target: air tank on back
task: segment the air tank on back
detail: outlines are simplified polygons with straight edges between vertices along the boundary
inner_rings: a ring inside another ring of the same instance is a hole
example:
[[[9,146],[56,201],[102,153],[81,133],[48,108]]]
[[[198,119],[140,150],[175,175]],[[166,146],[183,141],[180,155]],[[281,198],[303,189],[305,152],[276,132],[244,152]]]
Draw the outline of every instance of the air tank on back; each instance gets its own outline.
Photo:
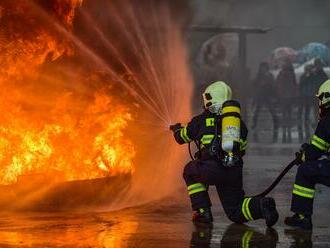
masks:
[[[224,166],[232,166],[236,164],[238,158],[235,155],[239,152],[240,146],[241,121],[241,114],[240,116],[241,111],[239,102],[233,100],[229,100],[224,103],[222,107],[222,141],[221,145],[223,152],[224,150],[227,154],[224,160]]]

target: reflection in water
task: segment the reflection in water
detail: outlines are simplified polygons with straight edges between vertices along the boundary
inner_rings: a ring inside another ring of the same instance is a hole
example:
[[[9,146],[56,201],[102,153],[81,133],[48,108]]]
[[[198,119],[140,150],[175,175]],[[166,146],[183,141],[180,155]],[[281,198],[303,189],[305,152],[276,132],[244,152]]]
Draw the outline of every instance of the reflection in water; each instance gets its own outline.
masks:
[[[210,247],[212,236],[213,225],[209,225],[205,224],[206,225],[199,225],[201,226],[196,225],[194,230],[192,233],[190,247],[199,247],[197,248],[206,247]]]
[[[287,229],[285,230],[285,234],[288,238],[289,236],[293,241],[290,246],[290,248],[311,248],[313,247],[312,236],[312,231],[296,230]]]
[[[278,234],[276,230],[270,228],[266,229],[265,234],[259,232],[248,226],[243,225],[231,224],[226,230],[222,238],[220,247],[226,248],[233,247],[239,247],[246,248],[255,247],[266,248],[264,247],[271,248],[275,248],[278,241]]]
[[[98,235],[98,243],[101,247],[108,248],[118,248],[116,247],[124,248],[129,247],[127,243],[127,241],[130,235],[136,232],[138,226],[138,222],[126,221],[128,222],[123,222],[116,225],[111,229],[106,230]]]
[[[118,221],[110,216],[99,214],[78,214],[74,213],[42,214],[38,213],[23,216],[19,214],[15,217],[11,216],[5,217],[0,217],[0,247],[6,246],[20,247],[18,246],[39,247],[81,247],[124,248],[128,247],[127,242],[131,235],[137,231],[138,223],[132,220],[125,220],[125,215],[122,221]]]
[[[180,221],[189,215],[173,214],[181,211],[175,207],[172,212],[168,207],[165,213],[145,206],[139,209],[128,209],[115,212],[83,213],[62,212],[58,213],[30,213],[0,214],[0,247],[62,247],[119,248],[183,248],[187,247],[196,248],[209,248],[213,247],[230,248],[280,248],[284,247],[297,248],[312,248],[313,244],[311,238],[313,233],[293,230],[285,230],[283,238],[283,228],[280,232],[280,239],[276,230],[260,228],[256,229],[245,225],[232,224],[228,226],[224,223],[216,223],[212,226],[192,226],[190,221],[184,222]],[[329,234],[326,228],[314,230],[318,241],[318,247],[329,247]]]
[[[230,248],[235,247],[240,248],[248,248],[252,247],[261,248],[275,248],[278,241],[278,232],[274,229],[267,229],[265,235],[259,232],[250,227],[244,225],[232,224],[225,231],[223,235],[220,243],[220,247],[225,248]],[[196,226],[196,228],[192,235],[191,243],[190,247],[202,248],[211,247],[212,234],[213,226]]]

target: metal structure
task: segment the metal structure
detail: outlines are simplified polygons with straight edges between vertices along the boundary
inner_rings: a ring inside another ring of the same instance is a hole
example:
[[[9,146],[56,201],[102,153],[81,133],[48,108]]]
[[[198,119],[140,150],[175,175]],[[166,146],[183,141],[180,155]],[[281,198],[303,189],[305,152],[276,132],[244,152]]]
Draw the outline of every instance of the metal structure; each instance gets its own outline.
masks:
[[[268,28],[246,27],[226,27],[208,26],[204,26],[194,25],[190,27],[192,31],[208,33],[220,34],[221,33],[234,33],[238,35],[239,41],[239,52],[238,50],[240,64],[241,68],[246,68],[247,62],[247,35],[252,34],[264,34],[270,31],[272,29]]]

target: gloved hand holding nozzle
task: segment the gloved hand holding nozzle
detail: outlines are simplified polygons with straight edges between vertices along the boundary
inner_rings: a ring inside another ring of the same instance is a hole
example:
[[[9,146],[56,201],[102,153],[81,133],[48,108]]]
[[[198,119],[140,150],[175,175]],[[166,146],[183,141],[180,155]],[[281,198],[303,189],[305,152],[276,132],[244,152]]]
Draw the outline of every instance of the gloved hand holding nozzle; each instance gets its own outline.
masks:
[[[299,165],[306,161],[306,159],[305,155],[306,151],[308,148],[309,144],[305,143],[303,144],[302,144],[300,149],[299,151],[295,153],[297,164],[298,165]]]
[[[180,129],[182,128],[182,124],[181,123],[177,123],[173,125],[171,125],[170,124],[169,129],[174,132],[175,132]]]

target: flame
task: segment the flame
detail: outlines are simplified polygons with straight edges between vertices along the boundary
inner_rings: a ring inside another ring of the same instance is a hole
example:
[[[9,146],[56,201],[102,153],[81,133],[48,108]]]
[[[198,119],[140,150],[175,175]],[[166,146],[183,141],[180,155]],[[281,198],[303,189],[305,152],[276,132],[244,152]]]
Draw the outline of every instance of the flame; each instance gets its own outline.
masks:
[[[56,101],[56,105],[51,111],[49,121],[38,118],[30,118],[28,113],[18,109],[14,112],[9,113],[10,119],[3,121],[0,130],[0,162],[2,166],[0,170],[0,183],[10,183],[16,181],[17,177],[29,173],[47,173],[53,170],[60,171],[64,176],[66,180],[79,179],[87,179],[115,175],[119,173],[133,173],[132,161],[135,155],[135,151],[132,143],[124,137],[124,131],[132,117],[129,113],[127,108],[115,102],[111,97],[104,94],[98,93],[88,107],[75,113],[70,113],[69,105],[76,104],[71,94],[65,95]]]
[[[134,172],[133,159],[135,155],[134,145],[127,136],[127,127],[133,119],[130,108],[109,93],[109,89],[103,86],[96,89],[91,89],[86,86],[90,78],[76,72],[70,79],[58,79],[54,71],[43,71],[39,69],[45,64],[55,61],[62,56],[68,57],[74,54],[74,50],[69,42],[55,34],[46,26],[36,23],[35,16],[28,14],[31,7],[28,0],[19,0],[15,1],[8,0],[0,4],[0,20],[4,25],[0,32],[0,103],[0,179],[0,184],[8,184],[16,182],[19,176],[35,173],[46,173],[59,172],[64,180],[89,179]],[[71,28],[75,9],[83,2],[78,0],[54,0],[51,13],[59,19],[67,29]],[[61,82],[56,81],[56,85],[51,85],[53,78]],[[70,85],[71,91],[67,89],[66,85]]]

